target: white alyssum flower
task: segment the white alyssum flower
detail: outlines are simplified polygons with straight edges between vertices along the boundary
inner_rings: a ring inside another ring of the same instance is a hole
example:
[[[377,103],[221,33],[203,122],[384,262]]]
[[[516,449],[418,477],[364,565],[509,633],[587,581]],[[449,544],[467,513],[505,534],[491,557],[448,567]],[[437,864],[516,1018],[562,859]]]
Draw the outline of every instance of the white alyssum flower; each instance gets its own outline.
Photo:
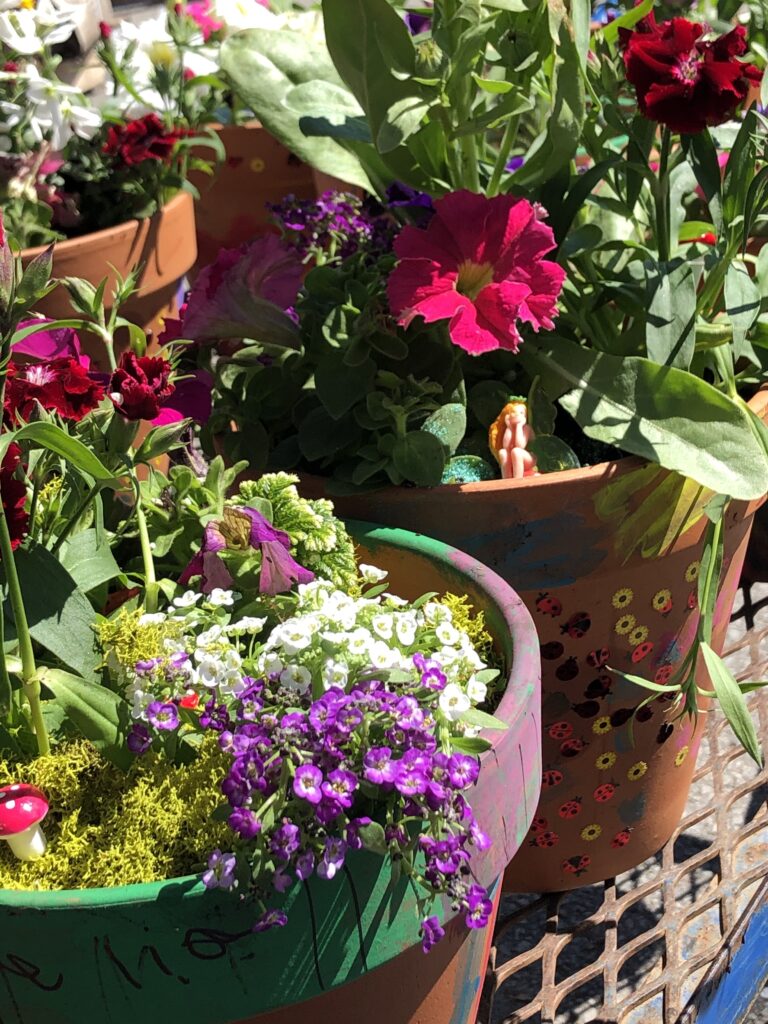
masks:
[[[371,626],[374,633],[380,638],[384,640],[388,640],[392,639],[394,631],[394,617],[390,614],[383,613],[373,616]]]
[[[404,646],[409,647],[415,642],[417,625],[416,618],[413,612],[406,612],[398,614],[395,618],[395,632],[400,643]]]
[[[478,679],[474,674],[469,680],[467,684],[467,695],[473,704],[480,704],[485,700],[487,693],[487,685]]]
[[[372,565],[360,563],[358,569],[360,575],[365,582],[373,584],[382,582],[387,576],[388,572]]]
[[[235,598],[235,594],[233,591],[220,588],[213,588],[211,592],[206,599],[207,603],[215,607],[230,607],[234,604]]]
[[[181,595],[173,599],[172,603],[174,607],[181,609],[187,609],[195,606],[202,596],[202,595],[191,590],[187,590]]]
[[[259,660],[259,670],[261,674],[269,676],[279,675],[284,668],[284,664],[280,657],[273,651],[269,651],[264,653]]]
[[[215,624],[207,630],[198,635],[196,643],[198,649],[201,649],[213,646],[222,638],[223,633],[223,629],[219,624]]]
[[[362,628],[358,628],[346,636],[345,644],[348,649],[350,654],[354,656],[366,656],[370,651],[373,639],[369,631]]]
[[[348,666],[343,662],[334,660],[333,658],[327,658],[323,664],[322,675],[323,684],[325,690],[335,687],[345,688],[348,680]]]
[[[214,688],[218,686],[224,674],[223,667],[217,658],[209,656],[205,656],[199,662],[196,669],[193,674],[195,681],[200,685],[209,688]]]
[[[226,635],[236,635],[242,633],[257,634],[261,632],[267,621],[266,617],[246,617],[231,623],[223,629]]]
[[[454,721],[458,720],[464,713],[470,709],[471,703],[469,696],[456,683],[449,683],[440,694],[438,702],[441,710],[449,720]]]
[[[426,622],[432,625],[443,622],[452,622],[452,613],[448,607],[437,602],[429,602],[423,607],[423,611]]]
[[[166,614],[158,612],[156,613],[145,613],[141,615],[138,621],[138,625],[143,626],[156,625],[166,621]]]
[[[308,669],[304,666],[292,664],[283,669],[279,678],[280,684],[303,695],[309,691],[311,684],[311,675]]]
[[[455,645],[459,639],[460,635],[458,630],[454,627],[452,623],[447,621],[442,621],[437,624],[435,628],[435,634],[439,642],[444,645]]]
[[[31,111],[30,128],[39,140],[47,139],[55,151],[62,151],[73,134],[85,139],[91,139],[102,125],[102,114],[91,105],[80,89],[41,76],[33,65],[27,64],[23,70],[26,80],[26,99]]]

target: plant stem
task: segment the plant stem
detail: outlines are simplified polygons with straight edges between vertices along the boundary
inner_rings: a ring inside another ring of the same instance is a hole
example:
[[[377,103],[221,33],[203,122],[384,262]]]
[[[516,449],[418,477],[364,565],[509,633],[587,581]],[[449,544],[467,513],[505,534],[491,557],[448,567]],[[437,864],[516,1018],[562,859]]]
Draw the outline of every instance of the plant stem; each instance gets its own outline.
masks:
[[[0,599],[0,718],[9,715],[11,709],[13,697],[13,689],[7,667],[4,648],[5,642],[3,602]]]
[[[70,516],[66,525],[57,539],[51,550],[53,554],[57,553],[60,548],[77,524],[88,507],[101,490],[101,485],[97,483],[92,487],[88,491],[73,514]]]
[[[14,617],[22,666],[22,680],[25,696],[29,705],[31,718],[37,741],[38,751],[41,756],[47,755],[50,751],[49,739],[43,718],[40,697],[40,683],[38,678],[31,638],[27,620],[4,507],[0,500],[0,557],[4,569],[10,602]]]
[[[492,197],[498,194],[500,182],[506,166],[510,152],[517,136],[519,121],[519,116],[509,118],[502,137],[493,171],[487,187],[487,196]]]
[[[140,487],[138,481],[134,481],[136,493],[136,513],[141,549],[145,580],[145,611],[151,613],[157,611],[158,601],[158,590],[154,564],[146,518],[141,503]]]
[[[659,168],[659,178],[656,193],[656,228],[659,259],[662,263],[669,261],[671,252],[670,195],[668,169],[671,145],[671,132],[668,126],[663,126],[662,133]]]

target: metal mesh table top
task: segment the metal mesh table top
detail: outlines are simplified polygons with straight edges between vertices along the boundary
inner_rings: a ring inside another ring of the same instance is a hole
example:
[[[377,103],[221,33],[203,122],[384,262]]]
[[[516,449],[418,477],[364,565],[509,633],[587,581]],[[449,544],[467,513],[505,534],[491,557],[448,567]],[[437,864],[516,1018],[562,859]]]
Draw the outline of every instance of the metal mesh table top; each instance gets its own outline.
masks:
[[[719,713],[710,714],[685,814],[675,835],[655,857],[615,879],[562,894],[505,896],[499,913],[478,1024],[587,1024],[693,1024],[696,1018],[696,991],[726,967],[740,924],[768,893],[768,770],[759,770],[738,744]],[[768,678],[768,586],[754,586],[737,604],[726,644],[728,662],[739,680]],[[759,691],[750,698],[763,748],[768,752],[768,691]]]

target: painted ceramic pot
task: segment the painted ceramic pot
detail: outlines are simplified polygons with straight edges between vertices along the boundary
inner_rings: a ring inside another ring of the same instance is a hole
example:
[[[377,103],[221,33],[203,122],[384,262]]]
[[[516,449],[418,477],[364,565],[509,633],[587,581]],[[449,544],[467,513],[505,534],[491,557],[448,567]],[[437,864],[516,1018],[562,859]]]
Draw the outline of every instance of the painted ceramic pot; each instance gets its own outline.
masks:
[[[227,894],[207,892],[194,877],[123,888],[52,893],[0,891],[0,1017],[4,1024],[80,1024],[83,1020],[133,1024],[138,1020],[183,1020],[188,1024],[303,1024],[310,1020],[358,1024],[362,1010],[369,1024],[474,1024],[492,933],[492,921],[486,929],[470,931],[445,903],[437,912],[446,925],[446,937],[425,957],[418,939],[418,913],[414,893],[404,878],[393,885],[389,865],[381,858],[361,850],[351,854],[337,880],[330,883],[313,878],[279,897],[290,918],[285,927],[253,935],[254,909]],[[482,609],[509,667],[509,683],[497,712],[509,729],[487,734],[494,747],[482,755],[481,775],[470,799],[478,819],[493,839],[491,847],[473,860],[478,882],[492,887],[496,905],[501,893],[499,878],[529,829],[540,786],[539,651],[533,622],[521,601],[497,575],[468,556],[438,542],[404,532],[355,524],[353,531],[367,560],[389,570],[393,591],[412,599],[429,590],[467,593],[478,610]]]
[[[143,220],[130,220],[116,226],[57,243],[54,249],[52,277],[80,277],[97,286],[104,277],[108,279],[105,294],[107,301],[115,284],[115,270],[124,278],[137,264],[142,266],[137,292],[122,306],[121,313],[128,320],[155,334],[161,329],[163,318],[176,316],[183,291],[183,280],[196,258],[194,201],[189,193],[179,192],[159,213]],[[37,304],[35,311],[51,319],[74,316],[67,291],[58,287]],[[103,348],[98,338],[83,332],[80,340],[88,354],[100,369],[106,369]],[[22,262],[25,266],[46,247],[37,247],[22,251]]]
[[[508,580],[520,594],[534,618],[542,646],[543,789],[530,836],[507,871],[505,886],[514,891],[557,891],[610,878],[655,854],[672,834],[685,806],[701,735],[687,718],[676,719],[662,698],[641,706],[652,693],[620,678],[615,669],[664,683],[690,649],[699,617],[695,593],[705,522],[702,509],[710,495],[691,482],[634,457],[587,468],[508,481],[499,480],[434,489],[390,488],[351,497],[332,497],[338,511],[345,515],[376,518],[391,525],[429,533],[468,552]],[[727,514],[725,560],[715,618],[714,647],[721,650],[758,502],[732,504]],[[753,398],[752,408],[764,417],[768,411],[768,390]],[[323,491],[323,481],[306,477],[302,491],[309,496]],[[700,665],[701,685],[709,685]]]
[[[215,259],[220,249],[236,247],[269,230],[269,211],[266,204],[279,202],[284,196],[292,194],[301,199],[313,199],[329,188],[345,188],[341,182],[304,164],[257,122],[244,125],[218,127],[217,132],[227,155],[212,177],[198,173],[190,176],[200,193],[196,214],[198,258],[195,269],[204,267]]]

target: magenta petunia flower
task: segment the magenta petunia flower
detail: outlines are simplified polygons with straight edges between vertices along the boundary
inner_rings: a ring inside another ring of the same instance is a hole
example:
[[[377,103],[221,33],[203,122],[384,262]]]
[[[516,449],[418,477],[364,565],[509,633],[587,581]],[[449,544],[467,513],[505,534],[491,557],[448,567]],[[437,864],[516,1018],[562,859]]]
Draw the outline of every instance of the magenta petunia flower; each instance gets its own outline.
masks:
[[[517,326],[519,320],[536,329],[551,329],[565,272],[557,263],[541,258],[556,246],[552,230],[542,221],[546,213],[540,205],[510,196],[487,197],[464,190],[448,194],[435,202],[435,214],[425,229],[405,226],[393,245],[400,260],[388,279],[389,306],[401,325],[407,327],[415,317],[422,317],[427,324],[447,319],[452,342],[474,356],[499,348],[518,351],[521,339]]]

